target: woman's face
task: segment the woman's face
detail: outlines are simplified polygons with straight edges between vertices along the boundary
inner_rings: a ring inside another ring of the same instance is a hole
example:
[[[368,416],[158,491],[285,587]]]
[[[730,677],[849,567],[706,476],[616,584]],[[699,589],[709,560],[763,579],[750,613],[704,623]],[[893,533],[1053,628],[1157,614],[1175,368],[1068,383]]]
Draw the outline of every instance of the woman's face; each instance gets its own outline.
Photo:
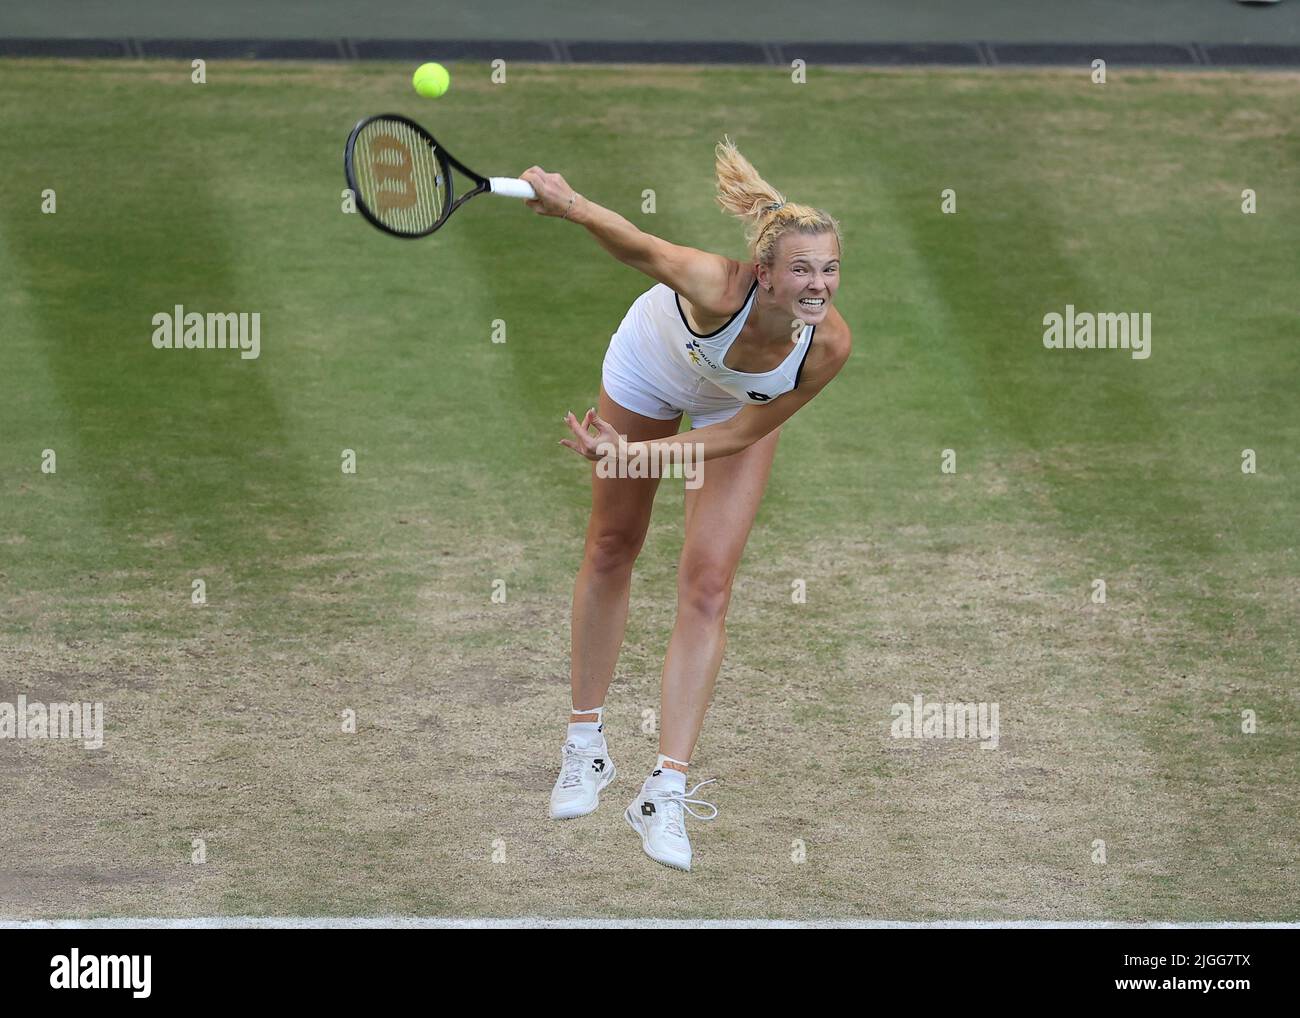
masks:
[[[839,251],[834,232],[811,234],[793,232],[784,235],[778,240],[771,271],[758,266],[760,285],[772,287],[771,302],[788,307],[792,316],[810,324],[817,324],[825,318],[839,284]]]

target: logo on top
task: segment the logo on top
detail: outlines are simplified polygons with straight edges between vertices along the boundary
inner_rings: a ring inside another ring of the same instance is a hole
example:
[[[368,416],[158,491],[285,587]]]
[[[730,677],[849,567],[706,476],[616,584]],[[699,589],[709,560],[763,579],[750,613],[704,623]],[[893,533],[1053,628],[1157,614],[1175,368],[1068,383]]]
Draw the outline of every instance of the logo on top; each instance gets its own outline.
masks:
[[[685,342],[687,354],[693,365],[699,366],[701,360],[711,368],[717,371],[717,365],[708,358],[699,342],[693,339]]]

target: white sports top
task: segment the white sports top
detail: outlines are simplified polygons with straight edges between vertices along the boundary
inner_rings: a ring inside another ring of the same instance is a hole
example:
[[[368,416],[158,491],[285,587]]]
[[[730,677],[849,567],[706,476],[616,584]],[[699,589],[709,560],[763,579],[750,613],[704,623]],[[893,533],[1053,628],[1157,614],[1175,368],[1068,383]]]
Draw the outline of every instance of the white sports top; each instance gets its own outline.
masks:
[[[805,325],[787,357],[773,370],[760,373],[739,372],[725,366],[726,353],[743,328],[753,304],[758,283],[756,279],[751,286],[746,302],[721,329],[707,334],[695,333],[688,323],[676,293],[666,284],[658,283],[635,301],[620,329],[630,328],[642,342],[668,345],[680,362],[727,393],[746,403],[765,403],[797,387],[803,365],[811,346],[815,325]]]

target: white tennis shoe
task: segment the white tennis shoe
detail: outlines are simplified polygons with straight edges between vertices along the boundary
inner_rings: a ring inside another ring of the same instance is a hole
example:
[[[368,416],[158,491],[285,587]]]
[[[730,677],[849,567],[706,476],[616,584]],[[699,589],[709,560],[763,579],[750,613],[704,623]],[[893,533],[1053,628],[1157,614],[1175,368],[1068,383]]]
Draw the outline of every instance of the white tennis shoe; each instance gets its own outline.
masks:
[[[593,813],[599,805],[599,793],[616,778],[616,769],[609,755],[608,747],[603,737],[595,746],[583,747],[571,738],[562,748],[562,766],[551,795],[550,816],[556,819],[570,819]]]
[[[686,871],[691,869],[692,851],[686,832],[684,815],[687,811],[698,820],[713,820],[718,814],[717,806],[692,797],[699,788],[717,779],[707,779],[688,791],[678,791],[675,787],[662,785],[656,778],[661,773],[657,769],[644,783],[640,793],[626,809],[625,818],[634,831],[641,837],[643,849],[648,856],[665,865]],[[710,815],[702,815],[691,808],[691,804],[707,807],[713,811]]]

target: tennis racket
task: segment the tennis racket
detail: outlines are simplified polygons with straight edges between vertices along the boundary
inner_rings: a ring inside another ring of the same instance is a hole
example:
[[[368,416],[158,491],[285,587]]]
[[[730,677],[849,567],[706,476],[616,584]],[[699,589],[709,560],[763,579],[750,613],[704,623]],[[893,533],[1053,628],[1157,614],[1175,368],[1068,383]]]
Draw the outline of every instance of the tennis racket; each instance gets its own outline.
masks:
[[[428,131],[410,119],[393,113],[366,117],[357,123],[347,139],[344,162],[346,180],[364,217],[378,229],[397,237],[414,238],[429,235],[444,225],[452,213],[472,197],[485,192],[528,200],[537,197],[531,185],[522,179],[505,177],[483,177],[456,159]],[[452,167],[474,182],[474,187],[456,199],[453,189]]]

